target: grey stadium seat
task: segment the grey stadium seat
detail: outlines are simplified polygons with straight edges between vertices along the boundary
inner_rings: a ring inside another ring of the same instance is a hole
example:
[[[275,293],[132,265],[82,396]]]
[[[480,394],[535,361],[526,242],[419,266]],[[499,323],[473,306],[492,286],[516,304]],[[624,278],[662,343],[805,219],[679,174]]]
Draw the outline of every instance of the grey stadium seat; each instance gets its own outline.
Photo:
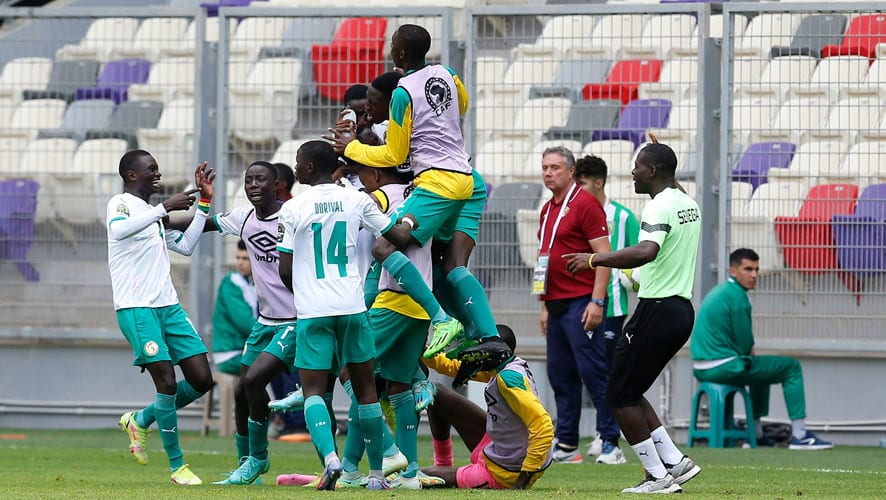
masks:
[[[47,86],[45,90],[24,90],[23,99],[44,99],[48,98],[61,99],[71,102],[77,88],[94,86],[97,81],[100,66],[100,62],[95,60],[76,60],[72,61],[57,61],[53,66]]]
[[[606,59],[578,59],[564,61],[561,65],[553,84],[549,86],[531,86],[529,99],[548,97],[563,97],[571,99],[574,103],[581,100],[581,91],[585,84],[592,83],[604,83],[613,63]]]
[[[581,101],[574,103],[570,110],[566,125],[562,127],[552,127],[542,135],[546,140],[576,140],[584,144],[591,141],[591,135],[594,130],[613,128],[617,122],[622,108],[621,100],[599,100]]]
[[[44,129],[39,132],[38,138],[47,138],[58,137],[75,139],[79,142],[83,141],[88,130],[107,127],[109,119],[115,108],[115,101],[104,99],[76,100],[67,107],[61,125],[56,129]]]
[[[106,127],[89,130],[86,134],[86,139],[107,138],[120,138],[126,140],[131,150],[138,147],[136,136],[137,129],[148,128],[156,128],[163,109],[163,103],[155,101],[126,101],[118,105],[115,111],[111,116]]]
[[[786,56],[803,55],[819,58],[822,47],[826,45],[839,45],[842,41],[847,21],[846,16],[834,14],[810,15],[802,19],[792,40],[790,46],[776,46],[771,48],[770,54],[771,58]]]

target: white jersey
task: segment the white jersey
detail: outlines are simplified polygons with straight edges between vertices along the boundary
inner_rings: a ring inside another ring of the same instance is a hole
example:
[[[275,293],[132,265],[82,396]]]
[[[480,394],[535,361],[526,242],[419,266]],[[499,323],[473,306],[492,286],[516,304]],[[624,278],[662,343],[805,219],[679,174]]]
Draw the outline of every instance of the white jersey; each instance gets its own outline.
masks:
[[[280,210],[280,233],[278,237],[278,251],[292,254],[292,279],[298,319],[354,314],[366,311],[363,295],[363,278],[357,269],[357,240],[359,229],[363,227],[378,236],[394,225],[391,219],[380,211],[374,201],[364,193],[332,184],[320,184],[310,188],[298,197],[286,202]]]
[[[128,193],[122,193],[112,197],[107,206],[108,258],[114,304],[115,310],[136,307],[162,307],[177,304],[179,300],[170,277],[170,263],[167,245],[174,245],[181,232],[164,229],[162,220],[166,215],[166,211],[162,204],[152,206],[140,198]],[[145,226],[133,234],[115,239],[111,226],[116,222],[137,217],[145,217]]]

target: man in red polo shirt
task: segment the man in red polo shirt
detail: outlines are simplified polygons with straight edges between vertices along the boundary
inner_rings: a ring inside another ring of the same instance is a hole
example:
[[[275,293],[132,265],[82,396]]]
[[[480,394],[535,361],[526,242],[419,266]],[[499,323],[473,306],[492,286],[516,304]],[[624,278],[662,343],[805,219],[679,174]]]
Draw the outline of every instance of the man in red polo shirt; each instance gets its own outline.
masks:
[[[573,153],[565,147],[559,146],[545,149],[542,160],[543,182],[553,195],[541,210],[540,218],[538,264],[533,274],[533,293],[539,295],[542,301],[541,332],[546,337],[548,378],[554,391],[557,410],[556,440],[557,444],[553,457],[557,463],[582,463],[583,457],[578,449],[579,439],[578,429],[582,406],[582,382],[585,385],[596,409],[596,429],[604,443],[599,463],[618,464],[626,461],[618,445],[620,430],[605,398],[610,366],[606,352],[606,341],[602,326],[606,308],[607,287],[611,269],[598,267],[595,272],[574,275],[567,271],[564,254],[579,252],[604,252],[610,249],[605,211],[599,201],[580,188],[573,178],[575,161]]]

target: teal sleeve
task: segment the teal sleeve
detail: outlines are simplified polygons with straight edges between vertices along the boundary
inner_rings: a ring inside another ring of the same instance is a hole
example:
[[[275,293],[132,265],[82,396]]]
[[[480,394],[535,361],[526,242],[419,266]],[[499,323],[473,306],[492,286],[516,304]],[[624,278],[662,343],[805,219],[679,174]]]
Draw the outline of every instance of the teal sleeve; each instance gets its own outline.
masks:
[[[411,100],[407,91],[401,87],[398,87],[393,91],[389,111],[389,119],[394,122],[399,126],[403,126],[406,111],[411,103]]]

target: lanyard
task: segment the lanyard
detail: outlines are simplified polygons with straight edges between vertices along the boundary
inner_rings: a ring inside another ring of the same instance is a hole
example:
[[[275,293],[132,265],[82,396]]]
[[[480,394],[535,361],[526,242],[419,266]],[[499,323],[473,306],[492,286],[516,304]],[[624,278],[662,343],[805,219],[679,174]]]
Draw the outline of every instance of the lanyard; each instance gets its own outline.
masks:
[[[555,237],[557,230],[562,219],[568,210],[568,204],[572,201],[573,193],[577,187],[577,183],[573,183],[567,193],[553,227],[547,253],[550,253]],[[549,204],[542,223],[541,230],[541,236],[539,244],[539,253],[542,250],[543,240],[545,234],[545,230],[551,208],[551,204]]]

